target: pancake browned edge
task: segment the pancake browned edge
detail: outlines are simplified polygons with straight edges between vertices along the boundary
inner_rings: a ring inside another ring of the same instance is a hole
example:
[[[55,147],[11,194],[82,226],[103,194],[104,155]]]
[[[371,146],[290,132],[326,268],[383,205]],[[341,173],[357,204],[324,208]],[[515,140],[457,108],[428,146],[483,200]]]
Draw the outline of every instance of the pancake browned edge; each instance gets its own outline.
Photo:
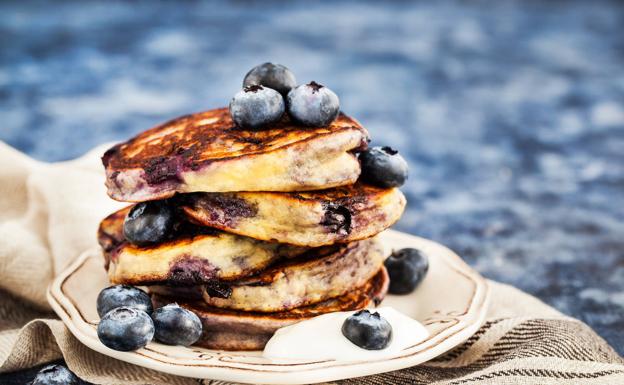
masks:
[[[216,307],[248,311],[268,312],[283,311],[320,302],[327,299],[340,296],[363,284],[375,275],[384,262],[386,256],[383,247],[376,238],[341,245],[333,250],[314,249],[300,257],[281,262],[253,276],[231,282],[231,291],[229,297],[215,296],[208,286],[203,295],[204,301],[208,304]]]
[[[201,296],[208,305],[226,309],[271,313],[305,306],[343,295],[354,288],[362,285],[378,272],[385,258],[382,246],[376,239],[358,241],[332,248],[314,249],[299,257],[282,261],[255,275],[229,282],[219,282],[222,286],[226,284],[230,294],[224,297],[220,292],[214,293],[214,288],[208,285],[191,288],[175,285],[156,285],[151,288],[152,292],[178,298]]]
[[[354,119],[342,114],[327,127],[304,127],[292,124],[285,116],[281,121],[262,130],[244,130],[235,126],[226,107],[180,117],[144,132],[125,142],[118,144],[106,151],[102,158],[106,171],[106,185],[110,196],[116,200],[134,202],[166,198],[177,192],[280,191],[301,191],[323,189],[355,183],[360,173],[360,166],[354,152],[367,149],[368,132]]]
[[[404,195],[397,188],[380,188],[359,182],[353,185],[342,186],[320,191],[282,193],[274,192],[195,193],[178,195],[174,199],[179,207],[196,222],[229,232],[262,240],[312,247],[332,244],[338,242],[347,242],[369,238],[388,228],[398,220],[403,212],[406,202]]]
[[[103,250],[110,281],[114,284],[145,285],[152,284],[193,285],[202,284],[215,285],[220,281],[236,280],[260,272],[283,258],[291,258],[299,255],[310,249],[282,244],[265,242],[224,232],[204,226],[184,225],[191,227],[182,230],[172,239],[157,245],[146,247],[140,247],[130,244],[124,239],[123,230],[124,219],[130,208],[128,207],[111,214],[101,222],[98,231],[98,240]]]
[[[384,298],[388,288],[389,280],[386,269],[382,267],[377,274],[359,288],[355,288],[345,295],[308,306],[296,308],[285,312],[265,313],[236,311],[216,308],[209,306],[200,300],[194,301],[182,300],[152,293],[152,299],[156,308],[175,302],[193,312],[201,319],[203,326],[203,335],[195,345],[211,349],[224,350],[262,350],[268,341],[277,329],[323,314],[332,312],[351,311],[378,305]]]

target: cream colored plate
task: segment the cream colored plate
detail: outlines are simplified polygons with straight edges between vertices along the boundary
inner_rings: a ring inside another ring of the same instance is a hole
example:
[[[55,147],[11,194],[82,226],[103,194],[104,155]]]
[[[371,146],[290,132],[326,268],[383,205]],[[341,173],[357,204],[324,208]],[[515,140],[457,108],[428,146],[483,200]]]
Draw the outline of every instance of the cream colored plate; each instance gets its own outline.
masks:
[[[182,376],[248,383],[298,384],[328,381],[374,374],[405,368],[425,362],[449,350],[469,338],[482,325],[488,305],[488,288],[486,280],[467,265],[454,253],[440,244],[421,238],[396,231],[388,230],[380,235],[387,250],[411,247],[421,249],[430,256],[430,270],[424,281],[414,293],[404,296],[388,296],[383,302],[383,306],[391,306],[423,323],[430,333],[430,338],[401,352],[394,357],[384,359],[352,362],[334,360],[316,361],[268,360],[261,357],[261,352],[216,351],[201,348],[168,346],[153,342],[136,352],[117,352],[106,347],[97,339],[96,328],[99,317],[96,311],[96,299],[99,291],[108,285],[100,250],[96,248],[82,254],[74,264],[54,280],[48,291],[48,301],[72,333],[89,348],[118,359],[156,370]]]

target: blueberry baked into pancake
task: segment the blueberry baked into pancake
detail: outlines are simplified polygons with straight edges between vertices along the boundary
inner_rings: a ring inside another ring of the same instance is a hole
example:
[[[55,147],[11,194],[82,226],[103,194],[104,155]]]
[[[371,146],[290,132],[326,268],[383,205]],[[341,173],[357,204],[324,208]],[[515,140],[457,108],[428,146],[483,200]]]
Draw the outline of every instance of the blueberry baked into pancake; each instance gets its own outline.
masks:
[[[228,350],[262,350],[266,343],[277,329],[320,315],[332,312],[346,311],[377,306],[383,299],[388,289],[388,275],[385,269],[380,269],[378,273],[359,287],[353,287],[348,293],[311,305],[297,307],[287,311],[271,312],[238,311],[210,306],[199,300],[187,299],[183,297],[157,293],[152,294],[154,306],[159,307],[174,302],[196,314],[202,322],[204,333],[195,344],[206,348]]]
[[[386,257],[376,235],[398,221],[407,203],[399,188],[407,179],[407,164],[398,152],[388,147],[368,147],[368,132],[360,123],[340,111],[339,98],[328,88],[316,82],[297,85],[294,75],[285,67],[267,62],[251,70],[245,78],[243,89],[233,97],[228,107],[183,116],[148,130],[127,141],[114,146],[102,156],[110,198],[131,203],[101,221],[98,235],[111,285],[98,297],[98,309],[103,309],[97,335],[105,345],[118,350],[135,350],[154,339],[164,344],[195,345],[224,350],[261,350],[277,329],[326,313],[364,309],[380,303],[391,285],[407,287],[400,275],[410,269],[409,258],[391,261],[388,275]],[[129,330],[138,335],[128,339]]]
[[[289,310],[316,303],[345,294],[352,289],[363,285],[381,270],[384,261],[383,250],[375,238],[332,247],[312,249],[307,253],[295,258],[282,260],[263,271],[245,278],[226,282],[231,291],[227,297],[214,295],[210,286],[205,287],[198,285],[191,288],[180,288],[180,285],[159,285],[151,286],[151,291],[166,295],[190,298],[202,298],[206,304],[225,309],[260,312],[273,312]]]
[[[107,151],[103,157],[107,178],[106,182],[110,197],[119,200],[136,202],[170,197],[175,193],[197,192],[260,191],[296,191],[315,190],[350,184],[358,178],[360,167],[354,152],[365,147],[368,133],[357,121],[341,114],[327,127],[304,127],[296,125],[284,118],[261,130],[246,130],[235,125],[226,107],[181,117],[144,132],[126,142],[117,145]]]
[[[369,238],[392,225],[400,218],[405,206],[405,198],[398,188],[381,188],[359,182],[355,184],[317,191],[284,193],[270,192],[198,193],[180,195],[180,206],[188,216],[198,223],[233,233],[263,240],[312,247]]]
[[[226,281],[244,278],[259,272],[280,260],[296,256],[305,252],[306,248],[271,242],[266,242],[247,237],[243,237],[207,227],[188,224],[180,226],[185,230],[170,228],[168,239],[156,244],[138,245],[127,240],[124,234],[124,220],[132,209],[128,207],[112,214],[101,222],[98,234],[98,238],[104,254],[110,281],[116,284],[141,285],[154,284],[187,285]]]

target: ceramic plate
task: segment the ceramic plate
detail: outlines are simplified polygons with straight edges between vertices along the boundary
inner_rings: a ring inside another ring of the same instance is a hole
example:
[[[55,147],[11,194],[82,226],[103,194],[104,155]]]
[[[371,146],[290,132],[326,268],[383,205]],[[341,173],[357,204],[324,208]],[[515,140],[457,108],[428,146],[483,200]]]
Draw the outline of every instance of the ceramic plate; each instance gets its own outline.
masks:
[[[486,280],[467,265],[454,253],[440,244],[421,238],[396,231],[388,230],[379,235],[389,254],[392,249],[411,247],[421,249],[430,256],[430,267],[428,275],[415,292],[405,296],[387,296],[381,306],[391,306],[423,323],[430,333],[430,337],[419,344],[409,347],[392,357],[381,359],[350,362],[338,360],[304,361],[286,360],[269,360],[262,357],[260,352],[219,351],[193,347],[166,346],[155,342],[135,352],[117,352],[106,347],[97,339],[96,328],[99,318],[96,311],[96,299],[99,291],[108,285],[107,276],[103,267],[103,258],[98,247],[88,251],[77,259],[75,263],[54,280],[48,291],[48,298],[51,305],[72,333],[86,346],[103,354],[138,365],[160,371],[182,376],[248,383],[296,384],[315,383],[374,374],[405,368],[425,362],[449,350],[469,338],[482,325],[488,305],[488,286]]]

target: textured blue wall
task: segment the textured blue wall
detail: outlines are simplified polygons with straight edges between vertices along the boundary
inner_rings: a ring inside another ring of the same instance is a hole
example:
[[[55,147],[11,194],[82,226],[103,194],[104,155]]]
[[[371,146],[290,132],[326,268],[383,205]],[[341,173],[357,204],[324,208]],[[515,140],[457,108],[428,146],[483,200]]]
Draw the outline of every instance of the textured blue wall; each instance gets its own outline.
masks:
[[[0,3],[0,139],[42,160],[71,159],[103,141],[120,140],[176,115],[226,105],[251,66],[269,60],[289,65],[301,81],[316,80],[333,88],[341,98],[342,108],[369,128],[376,143],[394,145],[411,161],[410,181],[405,187],[410,207],[397,227],[447,244],[485,275],[527,290],[564,312],[586,321],[624,354],[624,108],[624,3],[599,1],[403,2],[235,2],[229,3],[77,2]]]

